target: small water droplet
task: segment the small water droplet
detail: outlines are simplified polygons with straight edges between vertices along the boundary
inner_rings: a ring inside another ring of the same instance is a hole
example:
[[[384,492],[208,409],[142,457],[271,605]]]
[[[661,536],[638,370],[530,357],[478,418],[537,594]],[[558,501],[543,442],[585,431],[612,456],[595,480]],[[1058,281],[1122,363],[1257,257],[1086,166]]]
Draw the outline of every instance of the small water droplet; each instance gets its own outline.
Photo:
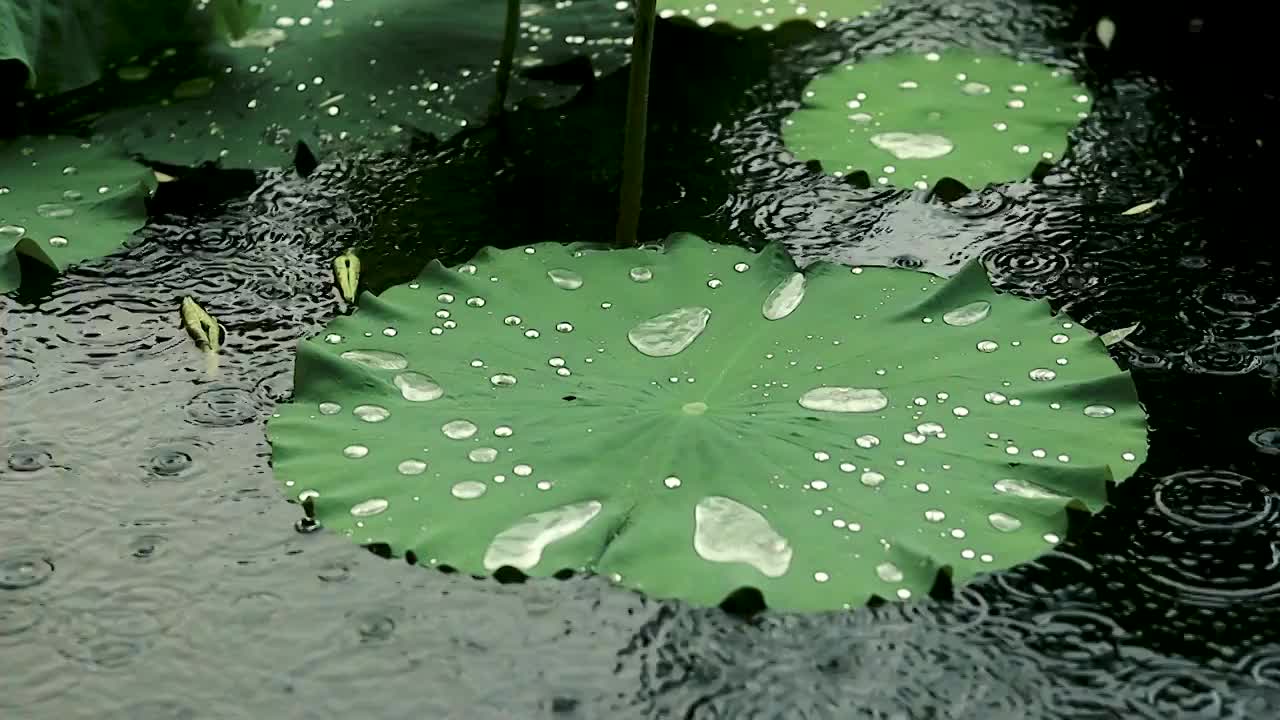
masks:
[[[63,247],[67,246],[68,242],[68,238],[61,236],[54,236],[50,237],[48,241],[51,246],[56,247]]]
[[[522,477],[527,477],[531,475],[533,471],[532,466],[525,464],[519,464],[513,467],[513,474]]]
[[[996,351],[998,349],[998,345],[996,342],[988,340],[984,340],[977,343],[976,348],[981,352],[988,353]]]
[[[860,482],[867,487],[877,487],[885,480],[885,476],[878,472],[868,470],[863,472],[860,478]]]
[[[465,440],[474,437],[478,430],[477,426],[473,423],[464,419],[459,419],[448,422],[441,426],[441,430],[444,435],[450,439],[457,440]]]
[[[746,272],[750,267],[748,263],[742,262],[734,264],[733,268],[736,272],[741,273]]]
[[[476,308],[483,307],[486,303],[485,299],[478,296],[474,296],[466,299],[466,305],[470,307]]]
[[[341,405],[333,402],[321,402],[318,406],[319,412],[324,415],[334,415],[341,411]]]
[[[503,425],[502,426],[498,426],[494,429],[493,434],[498,437],[502,437],[504,438],[513,436],[513,428]]]
[[[1055,344],[1064,344],[1069,342],[1069,336],[1062,334],[1056,334],[1052,336],[1051,341]]]
[[[330,333],[325,336],[325,341],[330,344],[338,344],[342,342],[343,338],[341,335],[334,333]]]
[[[932,522],[942,522],[946,517],[943,511],[935,509],[925,510],[924,516],[927,521]]]
[[[891,132],[877,134],[870,137],[870,142],[879,149],[887,151],[898,159],[930,159],[944,156],[953,151],[954,145],[947,137],[933,134],[920,134],[905,132]]]
[[[489,447],[481,447],[470,450],[468,454],[468,458],[471,462],[478,463],[490,463],[495,462],[499,454],[497,449]]]
[[[877,575],[882,581],[893,583],[900,582],[905,578],[902,572],[897,566],[890,562],[887,562],[877,565],[876,570]]]
[[[663,483],[667,488],[674,489],[680,487],[682,483],[681,478],[674,476],[669,476],[664,478]]]
[[[445,304],[449,304],[455,302],[455,298],[452,294],[448,293],[440,293],[437,297],[437,301]]]
[[[1092,418],[1104,418],[1109,417],[1115,414],[1114,408],[1106,405],[1089,405],[1084,408],[1083,414]]]
[[[518,316],[514,315],[510,315],[505,317],[503,321],[505,325],[512,326],[517,326],[521,324],[523,320]]]
[[[571,323],[567,322],[559,322],[555,327],[556,331],[562,333],[568,333],[573,331],[574,327]]]
[[[917,445],[925,443],[927,439],[926,435],[916,432],[908,432],[903,434],[903,438],[907,443]]]
[[[952,409],[952,414],[957,417],[964,417],[968,416],[970,411],[967,407],[963,406],[957,406]]]
[[[651,268],[644,266],[638,266],[630,269],[629,276],[633,281],[642,283],[645,282],[649,282],[653,277],[653,273]]]
[[[490,380],[491,384],[497,387],[509,387],[514,385],[517,383],[517,379],[514,375],[500,373],[491,376]]]
[[[818,491],[824,490],[828,488],[828,483],[823,480],[814,480],[809,483],[811,489]]]
[[[369,453],[369,448],[366,446],[353,444],[345,447],[342,452],[345,457],[352,459],[358,459],[366,457]]]
[[[541,336],[539,331],[535,329],[529,329],[524,332],[524,337],[531,339],[536,339]]]
[[[1041,382],[1054,380],[1057,376],[1055,371],[1043,368],[1035,368],[1028,373],[1031,380]]]
[[[451,494],[458,499],[468,500],[478,498],[485,494],[487,487],[485,483],[477,481],[462,481],[453,485],[451,489]]]
[[[976,96],[989,94],[991,90],[990,86],[977,82],[967,82],[962,88],[963,92],[968,95]]]
[[[870,434],[865,434],[855,438],[855,444],[865,449],[873,448],[879,445],[880,441],[877,436]]]

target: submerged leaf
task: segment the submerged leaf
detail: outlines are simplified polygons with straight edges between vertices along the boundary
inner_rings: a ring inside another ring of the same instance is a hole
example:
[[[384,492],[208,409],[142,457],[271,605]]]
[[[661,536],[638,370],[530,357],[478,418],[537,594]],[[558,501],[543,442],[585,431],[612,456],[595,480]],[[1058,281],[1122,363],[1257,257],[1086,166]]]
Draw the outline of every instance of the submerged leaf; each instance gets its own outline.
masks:
[[[353,250],[348,250],[335,259],[333,263],[335,281],[344,300],[349,303],[354,303],[359,282],[360,272],[360,260]]]
[[[145,223],[147,198],[156,184],[151,170],[130,160],[110,144],[69,137],[24,137],[0,143],[0,166],[6,171],[0,182],[0,291],[12,290],[21,281],[16,253],[21,253],[60,271],[84,260],[115,252],[128,237]]]
[[[846,267],[820,263],[800,271],[776,245],[758,253],[680,235],[661,248],[600,251],[550,244],[484,252],[456,270],[434,262],[412,283],[361,298],[360,312],[333,320],[322,337],[300,344],[293,398],[269,424],[275,472],[293,498],[313,498],[316,517],[326,527],[432,564],[484,575],[508,566],[539,577],[584,568],[655,596],[715,605],[743,587],[759,588],[772,608],[816,610],[924,594],[942,572],[957,580],[1035,558],[1066,534],[1068,505],[1096,509],[1105,502],[1105,483],[1129,477],[1146,452],[1146,422],[1130,379],[1091,335],[1040,303],[994,292],[979,262],[947,280],[904,269]]]
[[[219,323],[210,315],[193,299],[189,297],[184,297],[181,302],[180,312],[183,326],[201,349],[214,353],[219,351],[223,337],[223,331]]]
[[[1090,98],[1067,72],[996,55],[982,55],[963,50],[917,54],[906,53],[841,65],[811,81],[804,95],[804,105],[784,121],[783,134],[787,146],[800,160],[818,159],[825,170],[841,176],[863,170],[879,184],[925,189],[946,176],[971,187],[1026,178],[1039,162],[1056,162],[1066,152],[1068,132],[1090,111]]]
[[[1159,199],[1151,201],[1144,202],[1134,206],[1122,212],[1121,215],[1125,216],[1129,216],[1141,214],[1148,212],[1161,203]]]

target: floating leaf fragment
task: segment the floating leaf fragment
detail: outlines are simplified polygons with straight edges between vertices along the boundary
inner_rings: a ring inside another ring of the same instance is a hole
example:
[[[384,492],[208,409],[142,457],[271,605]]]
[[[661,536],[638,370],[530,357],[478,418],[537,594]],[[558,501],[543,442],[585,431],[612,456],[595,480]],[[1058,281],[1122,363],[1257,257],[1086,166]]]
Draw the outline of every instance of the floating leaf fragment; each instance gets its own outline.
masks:
[[[201,349],[215,354],[219,351],[224,335],[223,330],[219,323],[190,296],[182,298],[180,311],[183,326]]]
[[[360,273],[360,261],[354,250],[350,249],[335,259],[333,264],[335,281],[344,300],[348,303],[355,303]]]
[[[1098,22],[1096,26],[1096,35],[1099,41],[1105,48],[1109,49],[1114,39],[1116,32],[1116,23],[1107,17],[1103,17]]]
[[[1162,202],[1158,199],[1141,203],[1130,208],[1122,212],[1121,215],[1126,216],[1138,215],[1148,212],[1158,205]]]
[[[1106,332],[1100,336],[1102,342],[1109,347],[1119,343],[1139,328],[1140,322],[1135,324],[1125,327]]]

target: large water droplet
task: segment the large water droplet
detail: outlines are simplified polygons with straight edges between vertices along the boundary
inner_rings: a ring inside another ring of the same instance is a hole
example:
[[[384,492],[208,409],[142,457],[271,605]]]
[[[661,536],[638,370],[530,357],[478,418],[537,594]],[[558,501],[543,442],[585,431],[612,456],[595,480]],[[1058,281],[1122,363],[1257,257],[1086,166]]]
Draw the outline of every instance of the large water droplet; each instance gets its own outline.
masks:
[[[400,391],[403,398],[408,401],[421,402],[432,401],[438,399],[444,395],[444,389],[430,377],[424,374],[413,372],[405,372],[395,376],[393,382]]]
[[[383,370],[403,370],[409,365],[406,357],[398,353],[378,350],[352,350],[341,353],[340,358],[374,369]]]
[[[855,438],[855,444],[864,449],[870,449],[879,445],[880,441],[877,436],[870,434],[865,434]]]
[[[404,475],[417,475],[425,472],[428,466],[426,462],[418,459],[411,458],[400,462],[397,467],[398,472]]]
[[[350,514],[356,517],[366,517],[379,514],[387,510],[389,506],[388,500],[381,498],[372,498],[356,504],[350,508]]]
[[[903,572],[897,566],[890,562],[887,562],[877,565],[876,570],[877,576],[883,581],[892,583],[901,582],[904,578]]]
[[[777,285],[765,299],[762,309],[764,317],[769,320],[776,320],[784,318],[793,312],[803,300],[806,280],[804,274],[796,272],[791,274]]]
[[[369,448],[362,445],[354,444],[346,446],[343,450],[343,455],[348,458],[357,459],[367,456],[369,452]]]
[[[509,387],[515,385],[517,382],[517,378],[512,375],[503,373],[492,375],[489,382],[496,387]]]
[[[484,495],[487,490],[485,483],[477,481],[463,481],[453,485],[451,489],[451,493],[454,497],[465,500],[475,499]]]
[[[478,430],[477,426],[473,423],[464,419],[457,419],[444,424],[441,428],[442,433],[448,438],[456,440],[464,440],[475,436]]]
[[[869,141],[878,148],[887,151],[899,159],[931,159],[946,155],[954,149],[954,145],[948,138],[938,135],[901,132],[890,132],[873,135]]]
[[[1028,373],[1031,380],[1041,382],[1050,381],[1056,378],[1057,375],[1055,371],[1043,368],[1035,368]]]
[[[968,95],[977,96],[989,94],[991,90],[990,86],[977,82],[968,82],[962,86],[962,91]]]
[[[576,290],[582,287],[584,281],[582,277],[579,273],[567,269],[559,268],[548,270],[547,275],[556,286],[565,290]]]
[[[705,329],[711,315],[711,309],[704,307],[691,306],[679,308],[673,311],[659,315],[642,322],[628,332],[628,339],[633,346],[643,354],[653,357],[665,357],[675,355],[689,347]]]
[[[995,528],[1003,532],[1010,532],[1015,531],[1022,527],[1022,522],[1017,518],[1005,513],[999,512],[995,512],[988,516],[989,523]]]
[[[1109,417],[1115,414],[1115,409],[1106,405],[1089,405],[1084,408],[1083,414],[1092,418],[1104,418]]]
[[[353,408],[353,414],[362,421],[373,423],[385,421],[390,415],[390,411],[387,408],[376,405],[361,405]]]
[[[653,277],[653,272],[651,268],[643,266],[630,268],[629,276],[633,281],[642,283],[650,281]]]
[[[598,515],[602,508],[601,502],[592,500],[573,504],[529,515],[514,525],[495,536],[486,551],[483,562],[486,570],[493,571],[507,565],[526,572],[538,564],[546,547],[579,531]]]
[[[471,462],[480,463],[492,463],[498,458],[498,450],[490,447],[482,447],[473,449],[468,453],[468,457]]]
[[[61,203],[43,203],[36,206],[36,211],[41,217],[50,218],[65,218],[74,215],[74,209]]]
[[[1009,494],[1023,499],[1034,500],[1049,500],[1064,501],[1068,499],[1049,489],[1023,480],[1009,478],[998,480],[993,487],[999,492]]]
[[[991,304],[986,301],[976,301],[944,313],[943,320],[946,324],[961,327],[973,325],[987,318],[990,314]]]
[[[864,485],[870,487],[877,487],[885,480],[885,476],[878,472],[868,470],[862,473],[859,481]]]
[[[1002,404],[1006,402],[1008,398],[1000,392],[992,391],[984,394],[985,401],[991,404],[996,405]]]
[[[333,402],[321,402],[318,406],[319,412],[324,415],[334,415],[341,411],[341,405]]]
[[[712,562],[749,564],[768,577],[780,577],[788,570],[793,553],[788,541],[775,531],[766,518],[755,510],[727,497],[709,496],[699,501],[695,508],[694,550],[703,558]]]
[[[810,390],[804,393],[799,400],[799,404],[807,409],[818,411],[850,413],[861,413],[878,411],[888,406],[888,399],[881,390],[872,388],[862,388],[822,386]]]

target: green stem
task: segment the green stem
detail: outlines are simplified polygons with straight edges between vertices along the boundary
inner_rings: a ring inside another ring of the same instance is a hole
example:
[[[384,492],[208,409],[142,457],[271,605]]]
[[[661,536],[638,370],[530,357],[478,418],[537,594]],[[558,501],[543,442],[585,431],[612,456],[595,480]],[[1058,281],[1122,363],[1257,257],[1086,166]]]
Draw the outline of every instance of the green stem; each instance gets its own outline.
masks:
[[[504,112],[506,99],[508,93],[519,29],[520,0],[507,0],[507,8],[503,41],[497,74],[497,84],[496,95],[490,109],[491,115],[496,116]]]
[[[637,234],[641,205],[645,152],[645,140],[651,61],[657,0],[637,0],[636,20],[631,51],[631,64],[624,144],[620,207],[615,239],[618,248],[638,245]]]

